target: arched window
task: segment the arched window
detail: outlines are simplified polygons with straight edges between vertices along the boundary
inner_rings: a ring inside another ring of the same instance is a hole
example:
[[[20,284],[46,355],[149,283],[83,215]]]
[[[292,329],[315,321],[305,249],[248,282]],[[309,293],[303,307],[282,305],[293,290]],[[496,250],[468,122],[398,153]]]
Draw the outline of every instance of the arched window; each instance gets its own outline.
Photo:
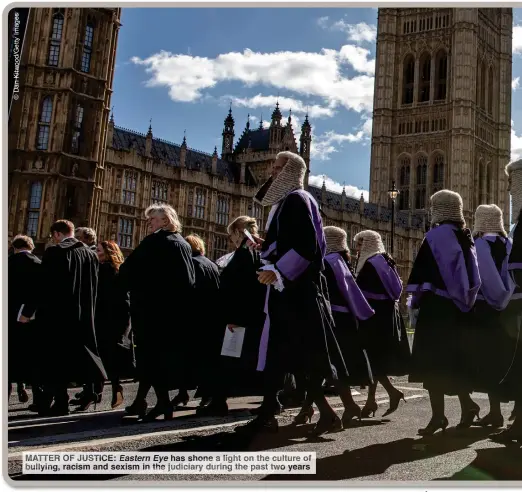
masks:
[[[94,31],[94,27],[92,23],[88,22],[86,26],[84,39],[83,44],[83,48],[81,62],[81,72],[89,73],[90,69],[92,52],[93,44]]]
[[[478,167],[478,205],[483,204],[484,204],[484,194],[485,180],[484,178],[485,164],[482,159],[479,159],[477,169]]]
[[[419,85],[418,102],[425,102],[430,100],[430,91],[431,69],[431,57],[428,53],[424,53],[421,57],[419,67]]]
[[[444,158],[442,154],[437,154],[434,160],[433,175],[433,193],[441,190],[444,186]]]
[[[448,64],[447,54],[445,50],[440,50],[436,56],[435,77],[436,88],[435,91],[435,100],[442,100],[446,99],[447,85],[447,62]]]
[[[216,222],[220,225],[225,226],[229,224],[230,199],[224,196],[219,196],[217,202],[216,218]]]
[[[493,67],[490,67],[488,73],[488,112],[489,114],[493,114],[493,93],[494,93],[493,89],[494,85],[493,72]]]
[[[413,55],[408,55],[404,61],[403,74],[403,98],[402,100],[403,104],[413,104],[414,85],[414,81],[415,63]]]
[[[48,53],[48,59],[47,64],[51,66],[58,66],[62,36],[63,29],[64,19],[63,9],[54,9],[52,21],[52,27],[51,36]]]
[[[481,67],[480,72],[481,70],[480,79],[481,77],[480,99],[480,107],[485,110],[486,108],[486,90],[487,70],[486,65],[484,61],[481,62]]]
[[[420,155],[417,157],[416,176],[416,194],[415,209],[421,209],[425,208],[426,187],[427,175],[427,157],[424,155]]]
[[[492,183],[491,174],[491,162],[488,162],[485,166],[484,172],[485,188],[485,203],[490,203],[491,199],[491,181]]]
[[[50,127],[52,116],[53,105],[51,96],[46,96],[42,102],[38,125],[37,142],[36,146],[38,150],[48,150],[50,130]]]
[[[38,224],[39,220],[41,203],[42,193],[42,182],[33,182],[31,186],[27,220],[27,235],[33,238],[37,237]]]
[[[409,192],[410,180],[411,160],[407,155],[401,158],[399,165],[399,192],[400,190],[399,199],[399,210],[405,210],[409,209]]]

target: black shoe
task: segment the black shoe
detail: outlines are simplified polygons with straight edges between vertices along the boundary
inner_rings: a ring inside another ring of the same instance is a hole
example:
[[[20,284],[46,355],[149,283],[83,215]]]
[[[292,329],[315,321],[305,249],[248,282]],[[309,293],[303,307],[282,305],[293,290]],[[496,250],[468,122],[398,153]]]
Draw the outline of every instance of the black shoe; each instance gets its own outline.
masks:
[[[199,405],[200,409],[202,407],[206,407],[211,404],[212,400],[212,397],[203,397],[200,402]]]
[[[504,426],[504,419],[502,415],[496,415],[489,413],[486,416],[474,422],[473,425],[483,427],[488,427],[490,426],[496,428],[500,428]]]
[[[86,411],[91,407],[89,406],[94,405],[94,410],[96,410],[97,405],[101,400],[101,395],[99,394],[93,394],[89,395],[86,395],[79,401],[77,411]]]
[[[178,393],[171,401],[172,408],[175,408],[181,405],[186,406],[188,403],[190,398],[187,394],[183,393],[182,394]]]
[[[279,415],[283,413],[283,406],[281,405],[277,406],[275,411],[270,410],[267,406],[262,404],[260,407],[249,410],[251,414],[256,416],[264,414]]]
[[[522,429],[517,429],[513,430],[513,425],[509,428],[501,431],[502,432],[492,434],[488,437],[493,441],[502,444],[510,444],[514,441],[522,445]]]
[[[462,413],[461,421],[457,424],[456,429],[461,430],[470,428],[475,422],[479,417],[480,411],[480,407],[475,404],[471,407]]]
[[[427,427],[418,430],[418,435],[423,436],[432,436],[440,429],[443,433],[449,425],[449,423],[446,417],[440,418],[432,418],[427,426]]]
[[[334,413],[326,417],[320,416],[320,417],[312,433],[316,436],[320,436],[327,433],[332,433],[339,432],[343,430],[343,425],[342,420],[338,417],[336,413]]]
[[[23,390],[18,391],[18,399],[20,403],[24,403],[28,402],[29,398],[27,391],[25,389],[21,389]]]
[[[130,405],[125,408],[125,411],[127,415],[136,415],[140,418],[141,418],[145,417],[147,411],[148,405],[146,400],[145,399],[143,400],[136,400]]]
[[[46,417],[52,417],[69,415],[69,407],[68,402],[63,404],[54,404],[47,408],[39,410],[39,416]]]
[[[199,406],[196,410],[196,415],[203,417],[218,417],[227,416],[229,411],[227,402],[212,402],[205,406]]]
[[[246,424],[242,426],[235,427],[234,432],[241,434],[273,433],[278,433],[279,426],[276,417],[263,417],[259,416],[254,419],[250,421]]]

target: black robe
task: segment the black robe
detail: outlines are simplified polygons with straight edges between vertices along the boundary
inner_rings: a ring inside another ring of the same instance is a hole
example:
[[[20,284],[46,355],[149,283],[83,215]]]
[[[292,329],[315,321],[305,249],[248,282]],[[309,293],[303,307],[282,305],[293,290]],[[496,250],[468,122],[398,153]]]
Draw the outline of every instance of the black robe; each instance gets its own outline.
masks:
[[[99,263],[96,254],[86,246],[74,238],[67,238],[59,244],[48,247],[44,253],[41,266],[40,301],[36,314],[38,327],[45,336],[45,349],[42,353],[41,367],[46,384],[60,383],[94,381],[107,377],[98,352],[95,330],[95,314]]]
[[[266,292],[266,287],[259,283],[257,273],[258,268],[262,266],[258,252],[250,250],[246,245],[246,238],[221,272],[220,283],[220,318],[222,322],[219,340],[216,346],[216,353],[220,354],[226,325],[231,324],[246,328],[241,357],[235,358],[221,355],[219,363],[220,369],[218,377],[223,379],[226,396],[244,396],[261,394],[262,382],[261,378],[262,374],[256,371],[258,352],[262,329],[265,318],[264,307]]]
[[[368,259],[359,272],[356,279],[358,286],[365,295],[368,302],[375,312],[375,315],[366,320],[359,322],[362,344],[367,351],[373,375],[376,379],[382,376],[402,376],[408,374],[411,360],[410,348],[404,321],[397,300],[391,298],[372,262]],[[387,265],[396,272],[395,263],[389,257],[382,255],[385,259]],[[370,298],[370,295],[383,298],[379,299]],[[400,295],[400,282],[398,287]]]
[[[433,292],[425,292],[421,297],[412,350],[412,365],[409,377],[410,382],[422,382],[425,389],[436,391],[449,395],[471,392],[475,381],[474,353],[476,340],[476,334],[473,324],[473,312],[462,312],[452,299],[438,295]],[[407,286],[429,284],[441,291],[448,291],[428,242],[424,238],[414,263]],[[469,230],[456,230],[455,235],[467,262],[471,261],[471,247],[474,247]]]
[[[205,256],[199,253],[192,253],[192,259],[195,271],[195,298],[198,308],[198,315],[195,321],[194,329],[197,334],[197,345],[194,346],[195,350],[194,357],[198,359],[198,390],[196,397],[201,396],[201,391],[206,396],[208,382],[212,379],[216,359],[215,348],[221,338],[222,323],[217,314],[219,310],[219,288],[220,280],[218,266]]]
[[[133,350],[131,345],[125,348],[121,345],[122,339],[129,326],[130,318],[130,310],[128,294],[123,288],[120,281],[118,271],[108,262],[100,263],[98,282],[98,288],[95,319],[96,334],[99,352],[110,381],[126,377],[133,377]]]
[[[508,396],[510,400],[522,401],[522,267],[522,212],[521,210],[517,224],[513,232],[513,245],[508,263],[514,268],[510,271],[516,284],[514,295],[506,310],[506,315],[511,318],[510,331],[511,335],[518,338],[517,350],[507,373],[502,380],[501,387],[503,397]]]
[[[8,374],[9,382],[29,382],[33,376],[33,351],[39,344],[36,338],[37,332],[35,320],[25,324],[17,322],[19,311],[23,305],[22,315],[30,319],[35,312],[39,293],[39,278],[41,261],[31,253],[22,252],[11,255],[8,259]]]
[[[195,303],[195,272],[192,260],[192,249],[179,233],[161,230],[155,233],[146,236],[127,258],[120,268],[120,278],[125,288],[130,294],[131,319],[136,349],[136,358],[138,378],[169,389],[194,388],[196,384],[194,370],[193,344],[197,343],[197,330],[193,322],[198,307]]]
[[[273,286],[269,286],[269,294],[267,306],[268,316],[264,329],[268,336],[261,339],[259,369],[270,375],[289,373],[317,378],[332,379],[347,379],[347,370],[338,344],[333,331],[334,323],[328,302],[326,280],[324,276],[324,257],[326,247],[318,205],[310,194],[302,190],[298,190],[289,194],[282,200],[269,226],[262,250],[261,257],[273,264],[283,278],[284,289],[281,293]]]
[[[349,375],[348,381],[350,385],[357,386],[368,385],[373,382],[372,372],[362,344],[359,322],[353,313],[337,311],[332,309],[332,313],[335,324],[334,331],[335,335],[340,347]],[[329,296],[329,300],[332,306],[345,306],[346,302],[338,286],[334,271],[328,262],[325,262],[325,275],[327,283]],[[350,271],[351,266],[344,252],[340,254]]]

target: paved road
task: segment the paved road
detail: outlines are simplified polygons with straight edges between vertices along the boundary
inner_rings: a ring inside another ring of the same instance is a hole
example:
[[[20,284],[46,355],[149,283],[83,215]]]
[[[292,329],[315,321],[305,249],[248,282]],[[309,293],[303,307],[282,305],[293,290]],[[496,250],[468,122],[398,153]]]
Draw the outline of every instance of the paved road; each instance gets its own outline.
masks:
[[[110,395],[107,387],[103,403],[94,411],[72,414],[66,417],[39,418],[29,412],[12,397],[9,409],[9,474],[15,480],[149,480],[189,480],[244,481],[261,480],[398,481],[465,480],[522,480],[522,450],[518,447],[505,447],[487,440],[489,431],[480,428],[458,431],[454,428],[460,417],[458,400],[449,396],[446,400],[446,414],[450,421],[450,426],[444,435],[422,438],[416,435],[418,429],[426,425],[430,417],[430,408],[427,393],[418,386],[399,378],[394,383],[405,392],[407,403],[403,402],[396,413],[384,419],[380,417],[388,406],[386,395],[382,390],[378,392],[379,410],[376,416],[342,432],[315,438],[308,435],[314,424],[296,428],[286,427],[298,410],[288,410],[280,418],[280,432],[276,435],[245,439],[232,431],[233,427],[251,418],[248,409],[258,406],[260,398],[235,399],[231,401],[231,416],[224,418],[196,418],[193,410],[199,401],[194,401],[171,422],[139,424],[132,417],[123,418],[123,409],[109,410]],[[211,475],[97,475],[21,476],[21,451],[37,449],[56,451],[254,451],[264,450],[287,451],[315,451],[317,455],[317,472],[315,476]],[[486,395],[474,394],[474,398],[486,414],[488,406]],[[136,390],[136,384],[125,384],[125,395],[130,403]],[[365,399],[365,390],[354,396],[362,404]],[[330,397],[333,406],[340,404],[338,397]],[[505,406],[503,410],[506,418],[511,410],[511,406]],[[152,395],[149,404],[155,404]]]

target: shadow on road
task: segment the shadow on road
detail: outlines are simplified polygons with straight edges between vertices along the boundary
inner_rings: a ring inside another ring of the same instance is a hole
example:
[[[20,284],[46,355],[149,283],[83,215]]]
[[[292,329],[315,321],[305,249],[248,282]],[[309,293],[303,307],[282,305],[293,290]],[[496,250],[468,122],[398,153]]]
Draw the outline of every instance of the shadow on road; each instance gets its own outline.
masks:
[[[333,481],[354,479],[383,474],[390,466],[405,463],[409,463],[434,457],[466,448],[475,442],[482,440],[492,431],[485,429],[474,429],[464,433],[450,430],[442,435],[416,439],[412,438],[406,438],[381,444],[372,445],[350,451],[348,450],[339,455],[318,459],[316,465],[316,475],[312,478],[316,480]],[[265,476],[262,480],[310,480],[310,475],[274,475]]]
[[[436,480],[483,480],[496,481],[500,480],[513,481],[522,481],[522,449],[516,447],[510,446],[505,448],[496,448],[476,449],[477,455],[474,461],[461,470],[456,473],[451,477],[447,478],[440,478]]]

